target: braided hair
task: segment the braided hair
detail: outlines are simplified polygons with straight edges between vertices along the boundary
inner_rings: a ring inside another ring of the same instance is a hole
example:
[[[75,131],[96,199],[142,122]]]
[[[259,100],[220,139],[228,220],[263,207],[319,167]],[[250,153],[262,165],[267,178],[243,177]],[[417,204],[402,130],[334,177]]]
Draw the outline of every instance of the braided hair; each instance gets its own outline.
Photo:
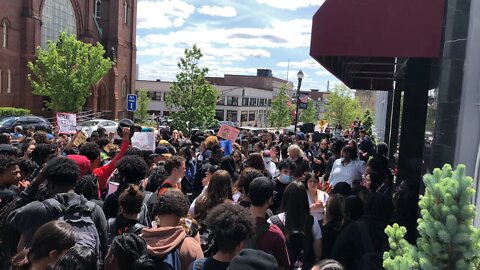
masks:
[[[148,257],[147,252],[147,246],[144,240],[135,234],[125,233],[114,238],[111,243],[110,250],[115,257],[118,261],[118,270],[154,270],[154,264],[153,260]]]

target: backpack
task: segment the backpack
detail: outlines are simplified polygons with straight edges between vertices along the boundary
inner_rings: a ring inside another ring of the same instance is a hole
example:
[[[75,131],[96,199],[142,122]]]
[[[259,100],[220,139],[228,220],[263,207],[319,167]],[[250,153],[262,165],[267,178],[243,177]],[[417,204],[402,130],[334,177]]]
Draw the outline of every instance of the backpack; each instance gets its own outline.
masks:
[[[139,235],[140,234],[142,229],[146,227],[145,225],[138,223],[138,222],[131,226],[127,228],[128,227],[122,228],[118,228],[116,222],[117,218],[111,218],[107,220],[107,224],[109,239],[109,243],[117,236],[126,233],[131,233]]]
[[[200,226],[199,230],[200,242],[204,257],[212,257],[218,250],[217,246],[215,242],[215,237],[212,231],[208,228],[208,224],[204,222],[200,221]]]
[[[291,265],[289,269],[311,269],[312,266],[315,260],[313,248],[313,236],[311,230],[314,220],[310,214],[307,219],[306,228],[310,231],[305,232],[297,231],[293,231],[286,239],[286,244]],[[278,226],[282,231],[285,235],[286,230],[285,226],[277,215],[270,217],[272,223]]]
[[[168,254],[165,257],[161,258],[150,256],[150,257],[154,262],[154,270],[181,270],[181,264],[179,252],[179,248],[177,247]]]
[[[166,191],[169,191],[167,190],[174,187],[170,184],[168,183],[163,183],[159,188],[157,192],[157,198],[161,197]]]
[[[262,226],[255,231],[254,235],[250,238],[245,240],[244,245],[244,249],[257,249],[256,246],[256,244],[259,238],[269,230],[270,226],[271,225],[267,222],[265,222]]]
[[[146,226],[150,227],[152,222],[152,218],[151,214],[154,203],[155,203],[156,197],[153,192],[145,191],[144,192],[144,199],[141,207],[141,211],[139,213],[137,217],[137,220],[142,224]]]
[[[77,234],[77,245],[88,247],[97,252],[99,260],[103,255],[100,249],[100,240],[98,231],[92,218],[92,214],[96,206],[95,203],[88,201],[83,204],[79,203],[71,205],[67,207],[54,198],[51,198],[44,201],[43,202],[45,206],[53,215],[54,219],[64,221],[72,226]]]
[[[355,222],[359,228],[359,230],[361,237],[364,252],[360,259],[359,263],[357,265],[357,270],[379,270],[384,269],[382,265],[383,263],[383,258],[382,253],[376,252],[373,246],[368,228],[366,223],[362,221]]]

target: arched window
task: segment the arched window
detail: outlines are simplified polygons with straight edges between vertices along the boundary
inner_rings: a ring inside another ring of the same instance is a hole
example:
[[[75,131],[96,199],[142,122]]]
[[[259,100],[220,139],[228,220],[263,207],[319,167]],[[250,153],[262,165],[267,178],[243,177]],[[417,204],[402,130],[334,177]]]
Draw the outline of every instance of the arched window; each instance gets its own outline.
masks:
[[[121,95],[124,99],[126,97],[127,93],[127,81],[126,77],[122,80],[121,87]]]
[[[102,4],[101,0],[96,0],[95,5],[95,16],[96,18],[100,18],[101,16],[101,2]]]
[[[126,0],[124,2],[124,23],[127,24],[128,20],[128,12],[129,10],[128,1]]]
[[[5,92],[10,93],[11,93],[11,75],[12,77],[11,71],[9,68],[7,71],[7,86],[6,90],[8,90]]]
[[[42,10],[41,42],[42,48],[47,49],[47,41],[51,40],[53,41],[57,40],[61,32],[64,31],[70,34],[77,35],[77,30],[76,19],[73,7],[71,0],[45,0]]]
[[[3,48],[7,48],[8,44],[8,33],[9,23],[7,19],[3,19],[1,23],[2,31],[2,46]]]

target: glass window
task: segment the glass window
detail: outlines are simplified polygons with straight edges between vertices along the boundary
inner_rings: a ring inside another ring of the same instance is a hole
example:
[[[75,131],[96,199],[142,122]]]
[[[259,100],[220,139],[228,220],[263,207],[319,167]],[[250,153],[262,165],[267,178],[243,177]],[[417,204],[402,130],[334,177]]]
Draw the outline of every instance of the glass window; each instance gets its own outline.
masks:
[[[224,121],[224,110],[216,110],[215,113],[216,113],[215,118],[216,119],[220,121]]]
[[[225,97],[220,97],[217,103],[217,105],[225,105]]]
[[[249,98],[243,97],[242,104],[242,106],[248,106],[249,104]]]
[[[255,121],[255,111],[250,111],[249,114],[249,120],[247,121]]]
[[[232,106],[238,106],[238,97],[227,97],[227,105]]]
[[[8,43],[8,23],[6,19],[4,19],[2,23],[3,34],[2,43],[2,47],[5,48],[7,47]]]
[[[127,93],[127,84],[126,79],[125,77],[122,81],[121,86],[121,95],[122,97],[126,97]]]
[[[77,33],[76,19],[73,7],[70,0],[45,0],[42,10],[41,43],[41,47],[45,49],[47,48],[47,41],[51,40],[53,41],[57,40],[61,32],[64,31],[68,34],[72,34],[76,35]]]
[[[96,18],[100,18],[101,16],[101,0],[96,0],[95,9],[95,16]]]
[[[260,99],[260,104],[258,105],[262,107],[265,106],[265,99]]]
[[[257,104],[257,99],[255,98],[250,98],[250,103],[249,101],[250,106],[256,106]]]
[[[238,113],[237,111],[227,110],[227,121],[230,121],[236,123],[238,119],[237,118]]]
[[[268,105],[266,105],[271,107],[272,103],[272,99],[268,99]]]
[[[152,100],[154,100],[161,101],[162,97],[162,92],[150,92],[150,96]]]
[[[170,111],[163,111],[163,116],[170,116]]]
[[[127,0],[125,0],[124,3],[124,23],[127,24],[128,22],[128,16],[129,8]]]
[[[9,68],[7,71],[7,89],[6,87],[7,93],[11,93],[11,75],[12,77],[11,71]]]
[[[245,122],[248,121],[248,112],[246,111],[242,111],[241,114],[241,122]]]

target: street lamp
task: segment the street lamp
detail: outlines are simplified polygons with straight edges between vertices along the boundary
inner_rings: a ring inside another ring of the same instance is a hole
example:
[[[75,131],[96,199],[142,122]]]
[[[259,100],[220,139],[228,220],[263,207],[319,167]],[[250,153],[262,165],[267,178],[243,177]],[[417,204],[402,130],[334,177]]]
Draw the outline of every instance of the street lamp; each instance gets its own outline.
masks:
[[[299,99],[301,84],[304,77],[304,75],[302,71],[300,69],[299,72],[297,74],[298,81],[297,90],[296,107],[295,121],[294,128],[294,132],[296,135],[297,129],[298,120],[299,108]]]

